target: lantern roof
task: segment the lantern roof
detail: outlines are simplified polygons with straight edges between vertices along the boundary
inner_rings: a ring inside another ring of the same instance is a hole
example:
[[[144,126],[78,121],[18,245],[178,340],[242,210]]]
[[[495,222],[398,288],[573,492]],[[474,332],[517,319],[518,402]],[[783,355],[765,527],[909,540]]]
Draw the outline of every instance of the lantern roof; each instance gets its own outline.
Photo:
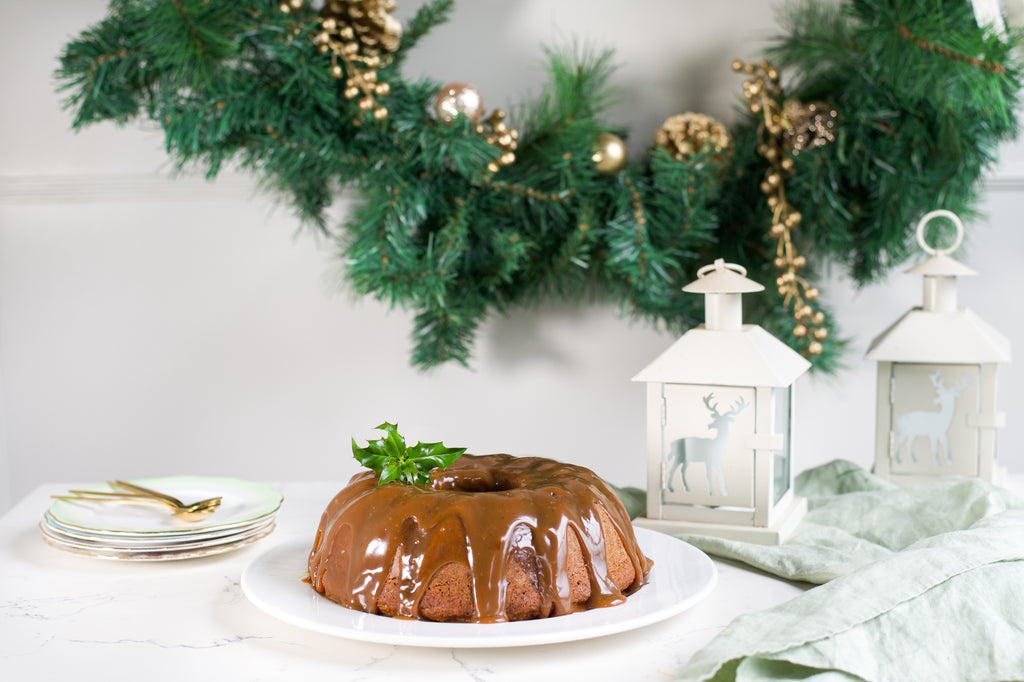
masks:
[[[973,276],[978,274],[977,272],[955,260],[944,253],[938,253],[927,260],[917,265],[906,270],[906,274],[917,274],[925,276],[951,276],[955,277],[964,276]]]
[[[988,362],[1005,362],[1011,359],[1011,349],[1009,340],[969,309],[961,308],[953,312],[935,312],[918,307],[909,311],[872,341],[866,355],[867,360],[899,362],[954,363],[970,364]]]
[[[799,354],[757,325],[743,325],[740,330],[710,330],[702,325],[687,332],[634,377],[632,381],[710,385],[788,387],[810,367],[810,363]]]
[[[789,386],[811,366],[808,361],[759,326],[742,324],[741,294],[764,290],[762,285],[746,277],[746,269],[720,258],[698,270],[698,279],[684,287],[682,291],[705,294],[705,324],[690,330],[633,378],[633,381],[734,386],[759,386],[780,387]]]
[[[944,209],[926,213],[917,226],[917,239],[922,249],[932,257],[917,266],[908,269],[906,273],[923,275],[924,295],[923,305],[910,310],[873,340],[866,354],[866,359],[875,361],[968,364],[988,362],[1004,362],[1010,360],[1010,343],[1003,335],[969,309],[957,306],[955,277],[978,274],[947,255],[959,247],[963,237],[963,225],[958,216]],[[956,239],[951,246],[941,249],[928,245],[924,238],[924,227],[930,219],[940,216],[950,219],[957,229]]]
[[[698,272],[698,278],[682,288],[683,292],[709,294],[724,294],[758,292],[764,290],[764,286],[744,276],[747,271],[742,267],[727,263],[720,258],[715,260],[713,264],[702,267]]]

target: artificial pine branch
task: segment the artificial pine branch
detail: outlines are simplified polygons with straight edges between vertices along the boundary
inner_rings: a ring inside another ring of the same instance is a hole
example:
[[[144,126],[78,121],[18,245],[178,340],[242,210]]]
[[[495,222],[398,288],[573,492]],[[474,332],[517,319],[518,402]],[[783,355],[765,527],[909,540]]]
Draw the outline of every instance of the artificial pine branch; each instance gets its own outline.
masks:
[[[453,0],[429,0],[406,27],[400,47],[376,74],[388,86],[386,120],[378,120],[343,95],[346,79],[331,77],[332,56],[317,49],[320,15],[308,6],[282,12],[278,0],[113,0],[107,18],[66,44],[57,74],[77,128],[102,120],[124,123],[145,116],[162,126],[169,154],[182,169],[198,169],[213,178],[228,164],[254,172],[269,191],[283,193],[301,220],[335,239],[354,289],[415,312],[413,363],[423,367],[470,360],[475,332],[487,315],[549,299],[595,292],[621,301],[624,311],[681,332],[700,319],[700,299],[679,291],[699,267],[719,257],[744,265],[768,290],[747,300],[748,318],[793,341],[793,318],[773,286],[775,245],[768,235],[771,215],[759,186],[767,164],[758,154],[758,120],[744,117],[735,127],[731,159],[706,146],[681,161],[661,150],[609,177],[599,173],[591,159],[598,134],[620,130],[604,118],[614,97],[612,53],[578,48],[546,51],[548,82],[536,100],[510,117],[521,133],[515,162],[494,172],[487,167],[501,155],[464,117],[447,126],[429,114],[439,84],[402,78],[401,65],[412,47],[452,12]],[[788,13],[785,32],[768,56],[789,74],[785,94],[802,102],[823,101],[840,113],[835,141],[794,155],[785,196],[804,216],[794,238],[802,254],[846,266],[859,282],[871,281],[907,257],[910,232],[920,214],[940,206],[970,216],[982,173],[993,161],[998,143],[1016,135],[1016,104],[1022,75],[1014,38],[1003,39],[977,27],[968,0],[846,0],[839,4],[801,0]],[[339,187],[350,185],[361,197],[339,231],[324,217]],[[819,368],[835,368],[843,344],[833,332],[815,362]]]
[[[909,236],[917,219],[931,208],[942,207],[966,217],[972,216],[983,171],[995,160],[997,144],[1017,135],[1015,114],[1022,72],[1013,39],[1003,39],[976,26],[971,4],[962,0],[939,0],[924,3],[907,0],[857,0],[832,11],[806,0],[792,6],[784,19],[787,32],[768,53],[769,60],[795,75],[787,92],[801,101],[824,100],[840,112],[841,122],[837,142],[796,160],[796,171],[790,181],[789,195],[804,215],[803,243],[825,257],[847,266],[857,282],[873,282],[912,253]]]

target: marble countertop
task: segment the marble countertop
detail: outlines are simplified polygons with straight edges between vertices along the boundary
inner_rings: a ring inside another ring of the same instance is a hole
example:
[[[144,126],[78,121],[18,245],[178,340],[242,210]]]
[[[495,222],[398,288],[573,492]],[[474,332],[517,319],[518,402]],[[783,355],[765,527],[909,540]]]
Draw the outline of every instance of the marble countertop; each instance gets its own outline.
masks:
[[[133,562],[87,558],[53,548],[43,541],[37,524],[50,504],[49,496],[75,486],[71,483],[43,485],[28,495],[0,519],[0,663],[5,679],[31,680],[206,679],[253,680],[331,679],[340,680],[538,680],[570,675],[589,680],[667,680],[699,649],[739,614],[771,607],[801,593],[808,586],[783,581],[733,563],[717,560],[718,584],[710,596],[692,608],[665,621],[623,633],[581,641],[516,648],[444,649],[365,643],[305,630],[274,618],[250,603],[240,587],[241,572],[260,554],[279,544],[313,536],[323,507],[341,486],[337,483],[288,482],[271,485],[285,496],[273,534],[237,551],[184,561]]]

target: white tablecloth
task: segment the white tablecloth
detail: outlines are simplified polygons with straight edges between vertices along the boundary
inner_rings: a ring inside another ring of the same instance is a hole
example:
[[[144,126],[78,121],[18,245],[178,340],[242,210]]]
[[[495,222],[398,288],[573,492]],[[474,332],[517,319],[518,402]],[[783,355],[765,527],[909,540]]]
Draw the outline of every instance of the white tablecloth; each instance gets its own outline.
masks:
[[[584,641],[505,649],[435,649],[365,643],[304,630],[273,618],[251,604],[240,589],[241,572],[253,559],[276,544],[314,535],[322,509],[341,484],[299,482],[272,484],[285,498],[274,534],[243,549],[216,556],[173,562],[127,562],[84,558],[51,547],[42,541],[37,523],[50,504],[49,495],[67,490],[73,483],[49,484],[36,489],[0,519],[0,669],[7,680],[251,680],[510,680],[666,680],[737,615],[773,606],[801,593],[807,586],[782,581],[736,564],[716,560],[720,580],[714,592],[699,605],[669,620],[628,632]]]

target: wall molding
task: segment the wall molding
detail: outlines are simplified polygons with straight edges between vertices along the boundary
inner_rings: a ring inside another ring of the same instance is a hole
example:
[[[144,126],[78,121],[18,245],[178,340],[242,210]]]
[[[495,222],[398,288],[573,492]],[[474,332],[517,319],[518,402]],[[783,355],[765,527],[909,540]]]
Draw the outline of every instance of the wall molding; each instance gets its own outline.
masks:
[[[117,173],[113,174],[50,174],[0,175],[0,205],[30,205],[207,201],[253,200],[264,194],[253,177],[235,173],[225,173],[210,181],[191,175],[174,176],[160,173]]]
[[[1024,174],[999,173],[991,175],[985,182],[986,190],[992,192],[1019,192],[1024,191]]]

